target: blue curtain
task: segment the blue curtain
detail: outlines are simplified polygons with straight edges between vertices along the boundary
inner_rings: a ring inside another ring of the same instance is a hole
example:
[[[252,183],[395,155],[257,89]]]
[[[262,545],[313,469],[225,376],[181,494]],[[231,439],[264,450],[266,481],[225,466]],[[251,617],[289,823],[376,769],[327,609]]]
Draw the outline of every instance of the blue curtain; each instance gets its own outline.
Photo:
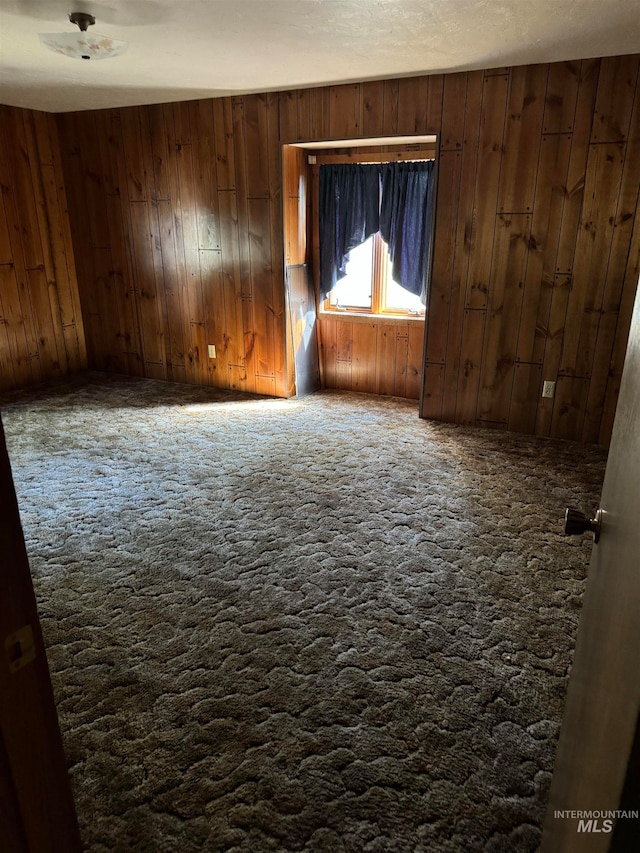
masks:
[[[426,304],[427,273],[429,268],[434,197],[434,161],[396,162],[385,164],[382,174],[382,195],[380,217],[380,234],[389,247],[393,277],[403,288],[420,297],[422,303]]]
[[[435,177],[434,160],[411,162],[393,162],[385,164],[344,164],[324,165],[320,167],[319,205],[320,231],[320,280],[322,298],[326,298],[345,273],[350,251],[379,230],[389,248],[393,277],[400,285],[426,302],[427,275],[430,259]]]
[[[332,164],[320,166],[319,189],[320,248],[320,287],[322,298],[326,298],[337,283],[345,274],[349,251],[362,243],[379,230],[381,165],[377,164]]]

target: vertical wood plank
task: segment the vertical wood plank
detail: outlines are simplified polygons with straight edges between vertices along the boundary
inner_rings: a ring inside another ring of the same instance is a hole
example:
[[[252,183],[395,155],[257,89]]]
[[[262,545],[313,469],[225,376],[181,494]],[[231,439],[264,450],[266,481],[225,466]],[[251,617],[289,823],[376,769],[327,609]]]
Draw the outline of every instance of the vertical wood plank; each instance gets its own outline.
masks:
[[[165,269],[165,295],[169,320],[168,328],[170,361],[171,370],[174,376],[181,375],[182,381],[194,383],[198,378],[198,364],[194,354],[191,338],[191,314],[189,304],[189,292],[192,280],[198,277],[199,271],[196,267],[195,248],[193,229],[196,221],[191,202],[191,184],[193,173],[191,158],[191,145],[184,146],[177,141],[178,133],[175,122],[175,112],[169,105],[162,109],[167,142],[166,151],[167,156],[166,171],[170,200],[171,214],[161,224],[161,236]]]
[[[250,242],[248,208],[247,173],[245,135],[244,106],[244,98],[234,98],[232,102],[233,134],[235,164],[236,196],[238,223],[240,270],[240,277],[243,297],[252,298],[252,287],[250,265]]]
[[[584,418],[589,381],[585,378],[577,378],[566,376],[560,376],[557,381],[550,432],[552,438],[569,439],[573,436],[580,435]]]
[[[106,197],[107,218],[110,244],[111,273],[114,284],[114,298],[118,308],[118,335],[119,349],[123,357],[123,363],[129,373],[140,374],[142,367],[142,349],[139,332],[139,327],[135,297],[133,275],[129,267],[128,257],[125,248],[121,201],[118,196],[110,195]]]
[[[142,134],[140,123],[141,111],[135,107],[121,110],[121,118],[124,144],[127,179],[127,194],[130,202],[147,202],[147,194],[148,178],[144,156]]]
[[[491,272],[491,284],[484,340],[480,385],[476,417],[480,420],[508,423],[518,332],[522,303],[531,220],[529,216],[523,214],[499,215],[496,220],[496,233],[494,247],[494,261]]]
[[[426,118],[426,132],[429,134],[436,134],[441,131],[442,123],[444,88],[444,75],[441,74],[429,75],[428,82],[427,115]]]
[[[162,267],[161,276],[156,281],[158,292],[158,322],[162,327],[163,359],[167,366],[170,379],[173,375],[172,367],[176,366],[185,367],[185,346],[180,319],[181,302],[179,292],[179,273],[174,239],[173,218],[171,214],[171,203],[167,200],[160,200],[156,204],[151,226],[154,240],[156,264]],[[128,315],[124,321],[129,327],[132,323],[134,318]],[[124,304],[125,311],[129,314],[128,307]],[[127,348],[131,348],[131,343],[126,343]]]
[[[56,223],[62,242],[66,275],[60,290],[61,317],[67,350],[69,369],[74,372],[87,368],[86,341],[81,309],[79,289],[76,270],[77,262],[73,248],[68,201],[60,151],[59,132],[54,116],[48,115],[47,122],[53,164],[57,203],[57,209],[52,200],[50,207],[52,211],[51,222]],[[56,260],[54,250],[54,264],[62,266],[62,258]]]
[[[444,365],[436,364],[425,364],[424,369],[424,380],[422,402],[422,417],[439,420],[442,416],[442,408],[444,392],[443,386],[445,370]]]
[[[548,65],[514,67],[511,72],[504,136],[504,149],[502,158],[497,210],[504,213],[517,212],[528,213],[532,211],[537,172],[538,156],[545,103],[544,99],[548,75]]]
[[[336,318],[336,359],[339,361],[352,361],[353,337],[353,323],[345,318]]]
[[[457,422],[465,424],[475,424],[480,374],[481,369],[486,311],[479,309],[465,309],[460,351],[460,371],[457,378],[458,382],[455,417]]]
[[[487,300],[493,243],[495,215],[497,204],[509,75],[495,75],[484,79],[482,109],[473,216],[472,247],[466,290],[466,307],[470,309],[484,308]]]
[[[172,119],[174,135],[174,139],[176,146],[191,146],[193,139],[192,130],[190,120],[190,109],[189,102],[175,102],[167,106],[172,114]]]
[[[323,362],[324,386],[329,389],[336,388],[336,363],[337,343],[336,339],[337,329],[337,322],[333,317],[329,317],[325,315],[319,320],[321,332],[320,338],[321,342],[320,346],[322,362]]]
[[[535,429],[538,403],[541,397],[542,379],[542,366],[538,364],[517,363],[515,367],[512,392],[508,417],[508,430],[525,433],[533,433]]]
[[[376,393],[383,395],[394,395],[395,379],[396,368],[395,364],[396,346],[396,336],[394,327],[384,324],[380,324],[378,331],[378,336],[376,358]]]
[[[380,81],[360,83],[361,109],[361,113],[360,124],[363,137],[372,137],[381,136],[383,132],[383,102],[384,84]]]
[[[458,150],[462,148],[464,138],[465,106],[468,76],[466,72],[444,75],[443,90],[443,101],[440,142],[440,151]]]
[[[244,126],[246,150],[247,178],[247,194],[249,198],[268,198],[270,190],[269,179],[269,162],[267,116],[267,95],[251,95],[244,98]]]
[[[208,383],[216,387],[227,387],[228,381],[228,370],[227,351],[224,345],[224,322],[225,316],[223,299],[222,268],[221,252],[214,250],[200,250],[200,271],[204,309],[204,340],[203,359],[207,366]],[[208,345],[214,345],[216,349],[216,358],[209,358]]]
[[[279,138],[282,143],[293,142],[298,140],[298,119],[297,100],[295,92],[291,91],[287,91],[279,93]]]
[[[195,207],[198,238],[198,247],[200,251],[220,251],[219,212],[217,208],[216,157],[215,136],[211,101],[193,101],[189,105],[190,126],[193,132],[193,141],[191,145],[192,159],[194,168],[193,201]]]
[[[13,268],[16,284],[16,294],[19,304],[12,304],[9,312],[14,318],[14,322],[19,322],[23,325],[28,356],[31,360],[32,381],[39,381],[42,377],[42,370],[38,357],[38,345],[34,312],[28,286],[26,260],[22,238],[22,224],[17,210],[25,188],[13,183],[14,177],[12,170],[3,176],[3,197]],[[0,161],[11,166],[11,161],[7,154],[7,146],[11,139],[7,137],[7,128],[13,114],[9,111],[9,118],[4,127],[0,123],[0,130],[5,130],[0,135]],[[6,108],[2,107],[3,115],[7,115]],[[12,292],[8,298],[14,297]]]
[[[420,391],[422,383],[423,363],[425,332],[425,327],[424,323],[413,322],[408,325],[408,344],[407,359],[406,382],[406,397],[418,400],[420,396]],[[444,376],[444,369],[441,375]]]
[[[9,234],[9,227],[4,208],[4,202],[0,194],[0,264],[12,264],[12,255],[11,244]]]
[[[624,161],[624,147],[617,142],[590,146],[583,205],[576,247],[573,279],[574,283],[568,305],[560,371],[566,375],[589,376],[592,368],[594,349],[609,260]]]
[[[447,325],[447,346],[443,387],[442,418],[455,420],[457,416],[457,398],[460,372],[462,368],[462,340],[465,315],[464,310],[468,272],[471,257],[475,187],[477,172],[484,78],[482,72],[470,72],[467,76],[466,98],[464,105],[464,114],[463,143],[455,250],[448,315],[439,320]],[[430,310],[429,323],[438,322],[439,315]],[[441,234],[436,210],[436,245]]]
[[[448,333],[449,308],[452,291],[452,283],[456,258],[456,244],[462,163],[462,152],[458,150],[441,151],[438,162],[438,187],[436,203],[437,224],[434,241],[432,270],[428,298],[427,322],[428,326],[426,361],[430,363],[445,363]]]
[[[160,321],[161,312],[160,305],[159,284],[157,280],[156,258],[154,248],[154,238],[149,217],[149,206],[145,203],[134,203],[131,207],[132,238],[136,260],[136,288],[139,298],[140,319],[143,347],[143,356],[145,363],[154,363],[161,366],[164,362],[163,328]]]
[[[398,132],[398,112],[399,80],[385,80],[383,83],[383,135],[396,135]]]
[[[3,139],[2,148],[2,155],[5,166],[5,191],[6,199],[5,212],[14,243],[12,254],[14,258],[16,254],[15,241],[19,239],[21,244],[21,252],[26,270],[44,268],[44,258],[38,214],[37,195],[37,187],[34,187],[30,156],[25,128],[25,120],[28,124],[28,113],[12,108],[4,108],[3,121],[0,125],[0,135]]]
[[[147,108],[153,175],[153,201],[166,201],[170,199],[170,188],[169,169],[170,159],[167,135],[165,127],[165,112],[162,105],[152,105]],[[109,170],[108,183],[104,186],[108,194],[118,194],[117,175],[117,169]],[[104,144],[103,132],[100,132],[101,152]],[[113,193],[107,189],[111,186]],[[107,153],[107,162],[110,160]]]
[[[408,337],[408,328],[399,325],[396,329],[395,373],[393,395],[401,397],[406,397],[407,381]],[[402,333],[406,330],[406,334]]]
[[[13,266],[9,264],[2,264],[0,268],[0,306],[5,345],[3,357],[3,367],[0,379],[3,389],[9,389],[30,384],[34,379],[32,368],[32,362],[23,317],[23,310],[19,293],[19,286]]]
[[[267,199],[250,199],[248,203],[249,233],[249,244],[252,288],[254,309],[253,314],[255,335],[254,342],[255,370],[257,375],[266,376],[273,376],[275,371],[274,310],[273,280],[271,266],[271,254],[269,204]]]
[[[16,372],[14,368],[7,326],[8,322],[4,314],[4,310],[2,302],[2,291],[0,288],[0,391],[13,388],[20,382],[16,378]],[[2,288],[6,274],[13,272],[9,265],[0,265],[0,287]],[[25,377],[21,376],[22,381],[25,381]]]
[[[229,389],[244,392],[246,391],[246,368],[235,365],[229,365]]]
[[[583,60],[581,66],[571,150],[567,179],[567,183],[556,267],[556,274],[572,274],[577,232],[580,217],[586,176],[587,160],[589,152],[589,140],[600,67],[600,60]]]
[[[216,155],[216,184],[218,190],[236,190],[235,175],[235,156],[232,105],[230,97],[213,100],[214,140]],[[176,145],[181,144],[176,141]]]
[[[311,123],[311,103],[310,90],[304,89],[296,91],[297,103],[297,114],[298,136],[300,140],[312,140]]]
[[[377,331],[379,327],[373,322],[353,323],[352,334],[353,349],[351,360],[351,387],[353,391],[369,393],[375,393],[376,381]]]
[[[242,298],[238,244],[239,240],[235,192],[223,191],[218,193],[218,198],[221,221],[222,271],[224,308],[225,314],[225,333],[224,340],[228,365],[245,368],[245,361]]]
[[[601,63],[591,136],[591,143],[623,142],[627,139],[636,90],[640,60],[638,55],[604,58]]]
[[[243,339],[243,355],[245,372],[243,390],[247,392],[255,392],[259,378],[259,373],[257,369],[257,361],[255,355],[256,330],[255,325],[254,300],[243,296],[241,300],[242,325]]]
[[[336,372],[336,388],[350,391],[352,388],[352,365],[351,361],[337,360],[335,364]]]
[[[329,90],[327,87],[311,89],[309,97],[310,105],[310,138],[313,140],[320,140],[329,137]],[[287,141],[286,137],[281,136],[281,142]]]
[[[549,73],[545,99],[543,130],[544,134],[557,133],[571,133],[574,128],[575,113],[580,79],[581,63],[576,61],[552,63],[549,67]]]
[[[329,96],[329,131],[330,137],[339,139],[357,137],[360,133],[359,119],[360,115],[360,93],[358,84],[347,84],[343,85],[330,87]]]
[[[427,115],[429,78],[423,76],[419,77],[403,78],[398,81],[397,133],[406,135],[427,133]]]
[[[184,325],[187,329],[186,380],[195,384],[208,382],[208,367],[203,346],[207,343],[204,339],[205,317],[200,269],[200,256],[195,199],[193,156],[191,144],[178,141],[186,138],[184,112],[171,109],[171,117],[172,145],[175,152],[175,167],[177,178],[176,190],[179,198],[179,220],[175,216],[176,237],[179,241],[184,261],[182,291],[182,300],[184,316]]]
[[[542,363],[548,332],[549,315],[555,275],[557,252],[561,225],[571,141],[571,134],[544,134],[541,140],[532,224],[531,238],[529,242],[525,287],[517,350],[517,360],[524,362]]]
[[[542,376],[543,380],[555,381],[559,370],[566,319],[567,306],[572,286],[572,280],[570,276],[564,275],[556,275],[553,280],[550,309],[546,335]],[[551,421],[553,414],[554,400],[550,398],[539,398],[538,403],[535,431],[538,435],[549,436],[551,427]]]
[[[27,281],[34,313],[37,337],[38,355],[43,373],[46,377],[63,375],[67,369],[66,359],[59,353],[54,321],[49,298],[47,276],[43,269],[27,270]]]

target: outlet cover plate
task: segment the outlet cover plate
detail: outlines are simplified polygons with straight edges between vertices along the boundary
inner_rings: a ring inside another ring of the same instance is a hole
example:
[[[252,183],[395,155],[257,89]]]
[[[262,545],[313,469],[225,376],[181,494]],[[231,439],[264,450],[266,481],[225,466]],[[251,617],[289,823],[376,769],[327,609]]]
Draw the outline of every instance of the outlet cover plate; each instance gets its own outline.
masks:
[[[542,398],[553,398],[555,393],[555,389],[556,381],[543,381]]]

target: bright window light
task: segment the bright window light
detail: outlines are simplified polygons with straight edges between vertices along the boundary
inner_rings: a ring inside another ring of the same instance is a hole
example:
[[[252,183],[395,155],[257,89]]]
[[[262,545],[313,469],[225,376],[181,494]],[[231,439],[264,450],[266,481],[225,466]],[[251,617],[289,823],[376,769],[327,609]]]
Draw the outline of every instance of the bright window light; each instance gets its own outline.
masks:
[[[332,292],[330,303],[338,307],[345,306],[360,308],[371,308],[372,304],[373,240],[373,236],[349,252],[349,260],[346,266],[346,276],[342,278]]]
[[[383,290],[383,310],[390,311],[406,312],[412,314],[424,314],[425,309],[418,296],[409,292],[393,279],[390,259],[387,244],[383,241],[381,241],[383,245],[383,262],[386,266],[385,286]]]

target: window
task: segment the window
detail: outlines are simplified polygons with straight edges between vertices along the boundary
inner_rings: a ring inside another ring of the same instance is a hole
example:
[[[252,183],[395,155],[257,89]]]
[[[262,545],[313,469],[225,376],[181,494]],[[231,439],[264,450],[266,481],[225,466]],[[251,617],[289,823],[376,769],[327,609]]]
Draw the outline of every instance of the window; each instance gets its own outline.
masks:
[[[393,278],[387,245],[378,232],[350,252],[345,276],[341,278],[324,303],[323,308],[327,311],[349,311],[363,313],[424,316],[425,310],[418,296],[411,293],[400,286]]]
[[[423,306],[428,283],[434,198],[435,162],[431,159],[376,162],[339,162],[319,164],[318,209],[319,261],[319,285],[322,311],[423,318],[425,313]]]

